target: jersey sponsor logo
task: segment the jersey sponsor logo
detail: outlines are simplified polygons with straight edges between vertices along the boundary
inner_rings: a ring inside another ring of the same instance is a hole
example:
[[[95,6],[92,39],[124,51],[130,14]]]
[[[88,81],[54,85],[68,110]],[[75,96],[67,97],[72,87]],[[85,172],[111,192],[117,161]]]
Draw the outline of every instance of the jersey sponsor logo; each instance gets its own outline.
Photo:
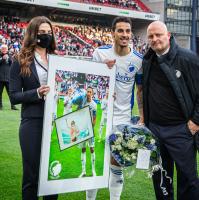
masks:
[[[128,76],[128,74],[126,73],[123,75],[122,76],[119,72],[117,73],[116,74],[116,80],[124,83],[130,83],[135,79],[132,77]]]

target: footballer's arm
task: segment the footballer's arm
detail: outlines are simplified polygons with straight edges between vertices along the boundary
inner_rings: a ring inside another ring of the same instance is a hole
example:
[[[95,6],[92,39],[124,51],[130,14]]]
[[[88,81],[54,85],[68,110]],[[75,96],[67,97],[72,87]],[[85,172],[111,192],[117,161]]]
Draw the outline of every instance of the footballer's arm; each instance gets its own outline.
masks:
[[[142,85],[138,84],[136,84],[137,90],[137,95],[136,93],[138,107],[140,118],[139,122],[137,123],[142,124],[144,123],[143,106],[143,94]]]

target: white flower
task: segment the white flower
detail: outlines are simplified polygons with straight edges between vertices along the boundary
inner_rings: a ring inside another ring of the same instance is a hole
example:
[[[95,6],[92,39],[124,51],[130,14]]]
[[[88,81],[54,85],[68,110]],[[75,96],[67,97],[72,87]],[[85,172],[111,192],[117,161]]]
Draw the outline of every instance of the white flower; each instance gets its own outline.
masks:
[[[153,139],[151,139],[150,142],[151,144],[155,144],[156,141]]]
[[[118,145],[115,145],[115,149],[120,151],[121,149],[122,151],[122,147],[119,143]]]
[[[136,154],[134,153],[132,153],[131,156],[132,160],[136,160],[137,158]]]
[[[130,161],[131,160],[131,156],[129,154],[125,153],[124,152],[123,156],[125,160]]]
[[[115,145],[111,145],[112,151],[115,151],[116,150]]]
[[[137,141],[139,138],[139,137],[140,136],[136,135],[132,138]]]
[[[138,142],[132,138],[127,142],[127,146],[129,149],[133,149],[132,150],[137,148],[138,144]]]
[[[122,140],[122,145],[123,147],[127,147],[127,142],[124,140]]]
[[[118,137],[116,141],[117,143],[121,144],[122,142],[122,137]]]
[[[118,136],[115,142],[113,143],[116,145],[121,145],[121,144],[123,140],[121,136]]]

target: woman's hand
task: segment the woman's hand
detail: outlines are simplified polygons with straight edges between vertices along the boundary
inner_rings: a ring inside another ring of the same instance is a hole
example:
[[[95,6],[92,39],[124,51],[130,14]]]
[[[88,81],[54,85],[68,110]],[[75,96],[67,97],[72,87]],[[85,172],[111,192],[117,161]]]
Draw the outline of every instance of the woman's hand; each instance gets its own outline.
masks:
[[[40,97],[43,97],[47,95],[50,90],[50,87],[47,85],[44,85],[40,86],[37,90],[37,91]]]

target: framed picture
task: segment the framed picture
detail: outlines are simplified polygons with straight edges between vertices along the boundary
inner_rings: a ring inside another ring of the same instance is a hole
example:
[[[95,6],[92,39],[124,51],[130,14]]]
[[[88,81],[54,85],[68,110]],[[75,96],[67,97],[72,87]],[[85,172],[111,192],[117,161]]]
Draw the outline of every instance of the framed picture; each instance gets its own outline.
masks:
[[[49,56],[48,84],[50,87],[50,91],[46,97],[43,130],[40,168],[38,196],[62,193],[81,191],[92,189],[108,187],[109,175],[110,152],[107,140],[109,133],[111,133],[114,96],[115,74],[115,68],[109,69],[106,64],[98,63],[86,60],[80,60],[71,58],[56,56]]]
[[[83,108],[67,114],[63,116],[56,119],[55,118],[56,129],[59,141],[60,149],[61,150],[71,147],[79,143],[84,142],[92,137],[94,137],[93,132],[92,121],[91,114],[89,108],[89,106],[87,106]]]

